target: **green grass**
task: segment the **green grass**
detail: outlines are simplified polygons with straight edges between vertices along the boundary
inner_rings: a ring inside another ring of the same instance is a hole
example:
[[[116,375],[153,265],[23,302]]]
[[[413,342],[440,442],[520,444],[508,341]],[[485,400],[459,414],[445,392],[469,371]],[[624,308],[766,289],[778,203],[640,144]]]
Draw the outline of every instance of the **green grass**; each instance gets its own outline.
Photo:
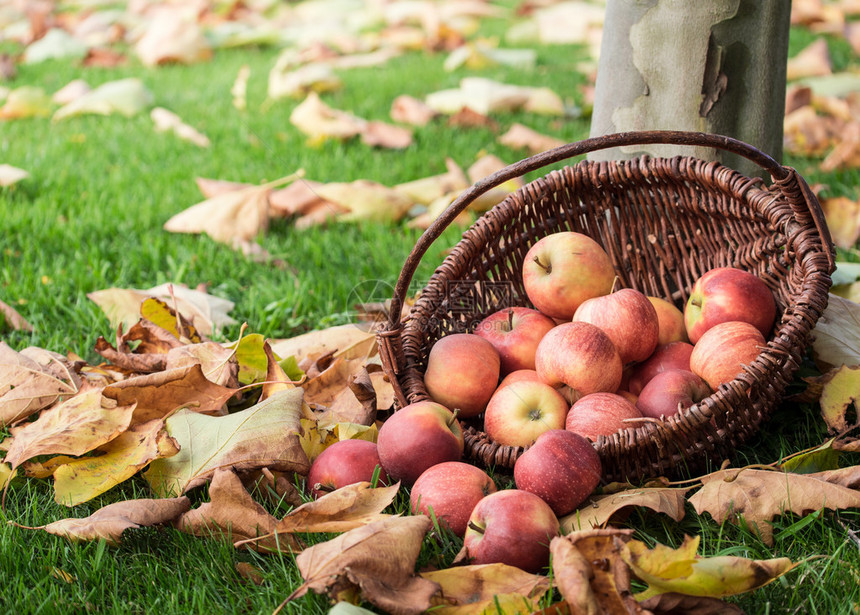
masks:
[[[3,331],[3,340],[18,350],[31,344],[60,352],[73,351],[93,362],[96,337],[113,335],[104,316],[85,294],[111,286],[146,288],[166,281],[209,285],[210,292],[237,302],[231,316],[269,337],[288,337],[313,328],[347,322],[351,289],[364,281],[381,280],[392,285],[419,233],[403,224],[338,224],[298,232],[288,221],[275,222],[261,243],[285,268],[256,263],[205,237],[165,233],[160,227],[169,217],[201,199],[193,180],[197,176],[259,183],[304,168],[310,180],[345,181],[364,178],[390,185],[442,172],[446,155],[466,167],[485,151],[512,162],[525,155],[496,144],[496,135],[486,129],[451,129],[441,119],[415,132],[415,145],[402,152],[372,150],[358,142],[330,143],[312,150],[287,118],[297,101],[278,101],[261,112],[267,75],[278,53],[270,48],[218,52],[211,63],[148,69],[135,63],[115,69],[83,69],[62,61],[22,67],[15,85],[42,85],[50,93],[79,76],[93,85],[126,76],[139,76],[154,94],[155,104],[169,108],[212,138],[212,147],[201,149],[154,130],[146,113],[137,117],[79,117],[55,124],[44,118],[0,123],[0,161],[29,170],[33,178],[0,193],[0,298],[16,307],[35,328],[35,333]],[[70,544],[59,537],[0,524],[0,611],[23,613],[270,613],[302,581],[290,557],[239,552],[222,541],[198,539],[172,530],[147,529],[127,532],[120,547],[108,548],[102,543]],[[761,590],[735,599],[749,613],[853,613],[860,598],[860,552],[845,530],[860,528],[857,511],[825,512],[811,518],[787,516],[776,520],[776,542],[769,548],[750,532],[697,516],[690,506],[682,523],[637,512],[626,521],[643,540],[679,545],[684,534],[702,535],[701,553],[808,560],[785,578]],[[455,84],[471,71],[443,72],[442,56],[413,53],[393,60],[386,67],[343,72],[344,89],[324,98],[332,105],[371,119],[387,119],[390,103],[399,93],[419,96]],[[736,452],[734,464],[768,463],[824,440],[824,427],[814,408],[786,405],[753,441]],[[37,526],[68,516],[85,516],[111,501],[148,495],[145,483],[135,479],[98,499],[70,510],[54,502],[49,483],[32,480],[16,482],[8,495],[6,516],[24,525]],[[574,103],[582,102],[575,65],[586,54],[575,48],[542,48],[535,73],[493,68],[479,74],[513,83],[549,86]],[[551,119],[521,114],[497,115],[503,131],[516,120],[568,141],[588,133],[587,119]],[[810,182],[827,182],[832,193],[856,196],[857,172],[819,173],[813,160],[790,160]],[[241,65],[251,66],[248,113],[233,109],[229,90]],[[415,279],[426,279],[460,233],[452,228],[429,250]],[[426,546],[421,562],[450,562],[459,545],[451,540]],[[287,613],[325,613],[326,598],[310,595],[285,608]],[[236,571],[236,562],[248,562],[260,569],[265,580],[260,587],[243,580]],[[217,339],[236,339],[239,325],[222,330]]]

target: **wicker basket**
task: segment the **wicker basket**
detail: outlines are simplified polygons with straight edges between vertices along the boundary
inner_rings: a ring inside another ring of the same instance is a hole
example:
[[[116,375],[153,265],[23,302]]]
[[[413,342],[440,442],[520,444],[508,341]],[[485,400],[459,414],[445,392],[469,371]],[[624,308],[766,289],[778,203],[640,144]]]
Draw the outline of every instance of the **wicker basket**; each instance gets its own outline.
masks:
[[[677,476],[721,463],[740,444],[756,433],[778,404],[810,340],[811,331],[826,305],[834,262],[833,247],[819,203],[800,174],[749,145],[727,137],[675,131],[652,131],[615,134],[569,144],[518,162],[481,181],[462,194],[417,241],[397,280],[389,319],[377,334],[384,368],[394,386],[398,407],[429,398],[422,379],[430,347],[445,334],[471,331],[482,318],[510,303],[531,306],[522,285],[521,270],[525,253],[536,240],[551,233],[570,229],[594,237],[610,255],[623,286],[669,299],[682,309],[694,281],[710,267],[733,266],[755,273],[773,290],[779,314],[766,348],[740,375],[688,410],[665,421],[645,421],[610,436],[601,436],[595,444],[603,463],[605,481],[634,480],[657,476]],[[760,178],[749,178],[718,163],[691,157],[655,158],[644,156],[632,160],[603,162],[584,161],[551,172],[519,189],[475,222],[428,281],[406,319],[398,319],[403,302],[420,260],[431,244],[474,199],[494,186],[557,162],[598,149],[653,143],[707,146],[739,154],[758,164],[774,180],[768,188]],[[480,466],[511,469],[523,448],[500,445],[488,439],[479,422],[465,425],[467,458]]]

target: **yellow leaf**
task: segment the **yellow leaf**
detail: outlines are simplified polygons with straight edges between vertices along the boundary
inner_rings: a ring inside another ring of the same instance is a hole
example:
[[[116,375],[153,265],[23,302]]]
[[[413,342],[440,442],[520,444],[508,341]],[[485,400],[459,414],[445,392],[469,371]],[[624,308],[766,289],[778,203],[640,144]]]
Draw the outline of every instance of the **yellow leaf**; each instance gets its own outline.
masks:
[[[548,592],[552,584],[546,576],[527,573],[518,568],[500,563],[493,564],[460,566],[440,570],[421,573],[421,577],[439,584],[441,588],[441,595],[432,599],[434,606],[431,612],[440,615],[476,615],[499,612],[512,615],[520,613],[529,614],[536,610],[538,601]]]
[[[17,470],[13,470],[8,463],[0,463],[0,489],[4,489],[9,482],[17,475]]]
[[[630,566],[633,573],[649,585],[648,589],[635,596],[639,601],[655,595],[671,592],[697,596],[722,597],[748,592],[770,583],[796,566],[787,558],[777,558],[766,560],[755,560],[731,556],[701,557],[697,555],[700,537],[687,537],[679,548],[675,550],[662,544],[650,549],[642,542],[635,540],[629,542],[621,549],[622,559]]]
[[[192,343],[199,343],[203,341],[194,327],[184,318],[182,314],[178,313],[163,300],[155,297],[148,297],[140,304],[140,311],[141,317],[168,331],[180,340]]]
[[[338,438],[332,429],[321,427],[316,419],[306,418],[301,418],[301,430],[300,441],[302,448],[311,463],[325,448],[338,441]]]
[[[844,365],[839,368],[831,371],[824,375],[823,380],[824,382],[820,399],[821,413],[830,431],[836,433],[841,433],[849,427],[846,417],[846,413],[850,406],[854,405],[860,397],[860,366],[849,367]]]
[[[399,191],[369,180],[358,180],[348,183],[330,183],[320,186],[317,190],[318,195],[328,201],[348,211],[338,217],[344,220],[396,221],[401,219],[413,204],[411,200]]]
[[[76,373],[60,362],[49,357],[40,360],[37,355],[23,351],[18,353],[4,342],[0,341],[0,425],[8,425],[25,418],[54,403],[62,396],[70,396],[77,393],[81,383]]]

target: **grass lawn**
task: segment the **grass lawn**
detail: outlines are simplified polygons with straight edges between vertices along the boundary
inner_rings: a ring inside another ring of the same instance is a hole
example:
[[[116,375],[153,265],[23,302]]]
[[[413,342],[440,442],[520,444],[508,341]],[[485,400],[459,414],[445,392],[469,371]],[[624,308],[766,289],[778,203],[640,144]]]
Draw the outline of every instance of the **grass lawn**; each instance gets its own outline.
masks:
[[[262,111],[267,76],[278,50],[261,48],[218,52],[210,63],[149,69],[132,60],[126,67],[88,70],[60,60],[21,67],[15,85],[39,85],[51,93],[79,76],[93,85],[128,76],[140,77],[155,96],[155,104],[166,107],[209,136],[213,145],[206,150],[154,131],[147,113],[132,118],[85,116],[54,124],[47,118],[0,123],[0,161],[28,170],[33,177],[0,193],[0,298],[16,307],[35,328],[35,333],[2,331],[3,340],[18,350],[31,344],[59,352],[73,351],[94,362],[93,346],[98,335],[113,338],[107,319],[85,294],[108,287],[147,288],[167,281],[209,285],[209,291],[237,303],[231,315],[265,336],[280,338],[347,321],[350,289],[366,280],[394,281],[419,232],[401,224],[340,224],[300,231],[286,221],[276,222],[261,242],[272,255],[287,262],[286,269],[256,263],[205,237],[164,233],[161,226],[171,215],[202,199],[193,181],[196,176],[259,183],[304,168],[309,179],[327,181],[373,180],[389,185],[443,172],[446,155],[466,167],[485,151],[512,162],[525,156],[498,144],[490,129],[453,129],[441,119],[415,131],[415,144],[402,152],[371,149],[357,141],[310,148],[288,118],[297,101],[279,101]],[[118,548],[99,543],[73,545],[60,538],[3,524],[0,528],[0,611],[11,613],[270,613],[302,581],[290,557],[238,552],[222,541],[198,539],[175,531],[148,529],[128,532]],[[860,551],[847,532],[860,529],[857,510],[776,519],[775,544],[769,548],[751,533],[698,516],[689,505],[682,523],[635,512],[626,522],[643,540],[678,545],[685,533],[702,535],[701,552],[757,558],[783,557],[808,561],[787,576],[759,591],[733,599],[749,613],[854,613],[860,597]],[[386,67],[343,71],[344,89],[325,98],[329,104],[369,119],[387,120],[391,101],[399,94],[423,95],[455,84],[472,70],[443,71],[443,56],[414,53],[392,60]],[[732,464],[766,463],[823,441],[826,432],[815,408],[785,405],[756,439],[737,452]],[[106,504],[130,497],[147,497],[147,485],[137,478],[72,511],[55,503],[48,482],[20,481],[8,492],[6,518],[34,527],[71,515],[84,517]],[[512,83],[550,87],[565,98],[581,103],[580,85],[586,79],[574,69],[585,50],[547,46],[540,51],[537,71],[527,73],[505,68],[481,70],[480,75]],[[516,121],[568,141],[588,133],[588,119],[560,120],[509,112],[496,116],[503,131]],[[790,160],[811,183],[826,182],[834,193],[855,197],[856,173],[819,174],[813,160]],[[230,88],[241,65],[250,65],[249,111],[241,114],[231,105]],[[426,256],[416,279],[426,279],[461,232],[451,228]],[[310,595],[286,606],[288,613],[324,613],[329,609],[327,598]],[[422,562],[451,563],[459,544],[427,545]],[[235,563],[250,562],[264,574],[259,587],[240,578]],[[218,340],[236,339],[239,325],[220,332]],[[793,32],[793,50],[807,40],[807,32]]]

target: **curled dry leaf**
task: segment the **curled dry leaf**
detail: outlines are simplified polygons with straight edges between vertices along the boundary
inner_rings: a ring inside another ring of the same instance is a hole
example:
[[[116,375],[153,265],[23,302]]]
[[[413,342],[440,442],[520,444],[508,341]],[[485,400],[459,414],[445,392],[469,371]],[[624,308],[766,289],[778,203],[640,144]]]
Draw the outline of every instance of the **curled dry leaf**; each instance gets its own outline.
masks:
[[[829,369],[843,365],[852,366],[860,365],[860,305],[851,301],[830,293],[828,297],[828,304],[818,321],[813,331],[813,341],[812,345],[813,355],[818,366],[823,370]]]
[[[561,140],[547,135],[541,134],[519,123],[515,123],[507,132],[499,137],[499,143],[514,149],[528,149],[531,154],[536,154],[566,144]]]
[[[130,529],[170,523],[190,508],[190,501],[185,496],[166,499],[138,499],[121,501],[104,507],[86,518],[68,518],[53,522],[43,527],[48,533],[64,537],[73,542],[97,540],[102,539],[112,545],[119,544],[123,531]]]
[[[82,455],[114,439],[128,428],[135,408],[134,404],[118,406],[103,399],[102,390],[93,389],[84,391],[41,413],[37,420],[29,423],[14,433],[14,437],[4,460],[14,468],[23,462],[39,455],[52,454]]]
[[[633,507],[644,507],[660,513],[664,513],[676,521],[681,521],[685,515],[685,494],[690,489],[664,488],[652,488],[630,489],[607,495],[593,497],[580,509],[560,519],[562,531],[567,532],[581,530],[586,530],[602,526],[608,522],[618,513]]]
[[[155,107],[150,112],[150,116],[155,126],[156,132],[172,132],[178,137],[183,140],[188,141],[200,147],[209,147],[211,143],[207,137],[183,121],[177,114],[162,107]]]
[[[843,365],[833,369],[816,379],[817,383],[821,385],[820,406],[822,416],[831,433],[843,433],[850,427],[847,420],[847,410],[860,399],[860,365],[852,366]]]
[[[325,532],[344,532],[390,517],[381,512],[392,503],[398,492],[399,484],[374,488],[367,481],[348,485],[326,494],[314,501],[306,503],[287,514],[277,525],[275,529],[278,533]]]
[[[28,322],[13,308],[1,300],[0,301],[0,324],[1,326],[4,322],[14,330],[18,331],[22,330],[27,331],[33,331],[32,325]],[[2,176],[3,172],[2,165],[0,165],[0,183],[2,183]]]
[[[153,14],[144,34],[136,43],[135,50],[142,63],[151,66],[172,62],[189,64],[210,59],[212,52],[200,26],[188,12],[180,5],[167,6],[162,4]]]
[[[322,101],[316,92],[310,92],[303,102],[294,108],[290,116],[290,122],[310,138],[311,143],[319,143],[329,138],[343,140],[357,136],[364,129],[365,120],[346,112],[331,108]]]
[[[19,182],[31,176],[27,171],[7,164],[0,164],[0,187],[7,187]]]
[[[55,403],[61,396],[65,397],[75,395],[79,390],[81,383],[80,377],[68,365],[52,359],[50,363],[40,361],[24,352],[19,353],[15,351],[4,342],[0,341],[0,424],[9,425],[21,420]]]
[[[52,117],[52,121],[58,121],[66,118],[84,114],[92,114],[109,115],[117,113],[130,117],[142,112],[151,105],[154,99],[152,94],[139,78],[127,78],[105,83],[73,100],[56,111]]]
[[[822,508],[834,510],[860,507],[860,491],[825,481],[821,477],[747,468],[721,470],[707,475],[701,478],[703,485],[689,500],[699,514],[709,512],[718,524],[728,519],[734,523],[742,523],[759,534],[765,544],[773,544],[773,528],[770,521],[773,517],[788,512],[804,515]]]
[[[648,588],[636,595],[636,599],[642,600],[664,593],[671,592],[697,596],[724,597],[752,591],[773,581],[796,566],[787,558],[777,558],[765,560],[755,560],[731,556],[702,557],[697,554],[700,538],[685,536],[683,544],[676,549],[657,544],[652,550],[645,543],[635,540],[630,541],[621,548],[621,557],[630,567],[634,575],[648,584]]]
[[[221,386],[231,389],[239,388],[238,375],[238,364],[235,359],[234,351],[220,344],[213,342],[202,342],[202,343],[182,345],[171,349],[167,354],[166,370],[191,366],[195,364],[200,364],[203,374],[207,380]]]
[[[350,587],[359,590],[363,599],[393,615],[416,615],[431,607],[430,598],[440,590],[436,583],[415,575],[414,568],[424,537],[432,523],[428,516],[390,517],[347,532],[327,542],[309,547],[296,557],[296,563],[305,581],[286,600],[293,600],[312,590],[318,593],[347,591]]]
[[[702,596],[693,596],[676,593],[663,593],[644,600],[639,603],[642,608],[656,615],[666,614],[671,615],[744,615],[744,611],[736,605],[717,598]]]
[[[418,98],[407,95],[400,95],[393,100],[390,112],[390,117],[396,122],[418,126],[425,126],[434,118],[440,114]]]
[[[822,200],[821,205],[835,244],[843,249],[852,249],[860,237],[860,201],[841,196]],[[854,143],[854,148],[860,148],[860,124],[857,124],[858,132],[857,139]],[[832,152],[838,151],[839,145]],[[860,166],[856,163],[850,166]],[[860,164],[860,158],[856,161]],[[824,167],[822,162],[822,171]]]
[[[131,477],[155,459],[165,458],[176,454],[179,448],[175,440],[167,435],[162,420],[156,419],[146,423],[134,425],[117,437],[97,449],[100,455],[72,460],[57,467],[53,474],[54,480],[55,502],[62,504],[72,506],[85,502],[105,492]]]
[[[181,410],[167,419],[168,433],[179,443],[180,452],[173,457],[155,460],[144,475],[156,494],[183,493],[208,481],[217,469],[229,466],[240,472],[255,470],[265,467],[274,470],[307,474],[309,463],[299,442],[302,390],[297,388],[280,392],[250,408],[222,417],[211,417],[186,410]]]
[[[495,610],[506,613],[533,613],[537,608],[537,602],[551,589],[551,582],[546,576],[531,574],[515,567],[499,563],[494,564],[458,566],[441,570],[420,573],[421,577],[438,584],[441,588],[440,594],[432,598],[433,607],[431,612],[440,615],[475,615]]]

